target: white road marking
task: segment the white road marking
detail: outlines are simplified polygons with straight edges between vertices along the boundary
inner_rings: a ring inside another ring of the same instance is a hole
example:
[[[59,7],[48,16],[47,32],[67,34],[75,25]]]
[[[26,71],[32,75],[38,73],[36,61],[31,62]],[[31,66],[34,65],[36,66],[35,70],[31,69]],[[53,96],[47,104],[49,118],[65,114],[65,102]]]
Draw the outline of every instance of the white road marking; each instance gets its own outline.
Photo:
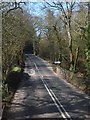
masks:
[[[43,79],[43,77],[39,71],[39,70],[35,62],[34,64],[36,69],[37,69],[38,73],[39,73],[40,77],[46,89],[47,90],[54,103],[54,102],[60,113],[64,119],[65,118],[67,120],[67,119],[66,117],[65,114],[67,115],[68,118],[71,120],[72,120],[69,114],[66,112],[65,108],[62,105],[56,96],[50,88],[48,88],[46,81]],[[63,111],[60,109],[60,107],[63,109]],[[64,111],[65,113],[62,112]],[[56,102],[56,101],[58,101]],[[58,102],[58,104],[57,103]],[[58,104],[60,104],[58,105]],[[59,106],[59,105],[61,105]]]
[[[31,75],[35,75],[35,70],[34,69],[30,69],[26,68],[24,71],[24,72],[29,74],[31,77]]]
[[[67,116],[70,120],[72,120],[70,116],[65,109],[56,96],[53,91],[49,88],[50,91],[57,101]]]

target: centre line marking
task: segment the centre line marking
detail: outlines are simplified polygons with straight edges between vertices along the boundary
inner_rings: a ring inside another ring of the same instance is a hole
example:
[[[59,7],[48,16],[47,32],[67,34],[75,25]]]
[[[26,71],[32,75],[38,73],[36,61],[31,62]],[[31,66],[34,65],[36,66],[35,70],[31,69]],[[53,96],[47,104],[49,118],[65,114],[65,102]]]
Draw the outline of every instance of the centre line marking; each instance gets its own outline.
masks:
[[[63,118],[67,120],[67,118],[66,118],[65,114],[67,115],[68,118],[71,120],[72,120],[69,114],[66,112],[65,108],[62,105],[56,96],[50,88],[48,88],[46,81],[43,79],[43,77],[39,71],[39,70],[37,66],[36,63],[34,63],[35,67],[38,72],[39,73],[40,77],[48,93],[48,92],[54,103],[55,103],[56,107],[57,107],[61,115],[62,115]],[[60,107],[63,109],[63,111],[60,109]],[[64,111],[65,113],[62,112]],[[57,104],[57,102],[59,103]],[[58,101],[56,102],[56,101]],[[60,104],[58,105],[58,104]],[[59,105],[61,105],[59,106]]]

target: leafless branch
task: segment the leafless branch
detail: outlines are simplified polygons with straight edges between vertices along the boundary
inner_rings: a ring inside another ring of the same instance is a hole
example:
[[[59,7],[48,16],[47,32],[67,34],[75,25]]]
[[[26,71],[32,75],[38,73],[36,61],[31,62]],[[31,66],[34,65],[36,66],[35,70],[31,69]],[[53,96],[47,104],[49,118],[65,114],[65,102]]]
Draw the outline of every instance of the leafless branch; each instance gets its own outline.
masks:
[[[7,11],[6,15],[11,11],[15,10],[16,9],[20,9],[21,11],[22,13],[23,11],[22,7],[20,7],[20,4],[22,3],[26,5],[26,3],[24,2],[20,2],[18,3],[19,2],[14,2],[14,7],[10,9]]]
[[[74,8],[75,2],[72,3],[71,1],[71,10],[75,9]]]

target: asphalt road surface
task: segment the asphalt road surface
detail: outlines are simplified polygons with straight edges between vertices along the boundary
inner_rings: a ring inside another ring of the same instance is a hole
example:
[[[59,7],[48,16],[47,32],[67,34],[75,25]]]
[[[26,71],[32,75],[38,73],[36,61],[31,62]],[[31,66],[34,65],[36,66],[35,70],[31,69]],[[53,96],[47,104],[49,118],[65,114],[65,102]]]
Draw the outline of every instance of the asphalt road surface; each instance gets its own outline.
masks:
[[[74,87],[65,81],[60,79],[53,71],[49,63],[36,56],[28,54],[26,54],[25,57],[26,58],[25,63],[24,77],[22,81],[20,86],[16,92],[10,109],[8,113],[8,120],[22,120],[32,118],[53,118],[56,120],[56,118],[62,119],[62,118],[66,120],[70,120],[74,119],[78,120],[78,118],[82,118],[84,120],[90,119],[90,113],[89,115],[90,107],[90,102],[89,104],[90,99],[87,95],[82,92],[78,90]]]

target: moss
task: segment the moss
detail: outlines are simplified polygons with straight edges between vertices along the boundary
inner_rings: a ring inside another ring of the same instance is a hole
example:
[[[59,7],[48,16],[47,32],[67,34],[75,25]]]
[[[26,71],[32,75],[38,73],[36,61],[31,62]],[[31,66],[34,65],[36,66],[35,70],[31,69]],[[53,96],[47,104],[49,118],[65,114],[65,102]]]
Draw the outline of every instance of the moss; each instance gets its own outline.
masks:
[[[21,72],[21,68],[18,66],[14,66],[11,71],[12,72]]]

